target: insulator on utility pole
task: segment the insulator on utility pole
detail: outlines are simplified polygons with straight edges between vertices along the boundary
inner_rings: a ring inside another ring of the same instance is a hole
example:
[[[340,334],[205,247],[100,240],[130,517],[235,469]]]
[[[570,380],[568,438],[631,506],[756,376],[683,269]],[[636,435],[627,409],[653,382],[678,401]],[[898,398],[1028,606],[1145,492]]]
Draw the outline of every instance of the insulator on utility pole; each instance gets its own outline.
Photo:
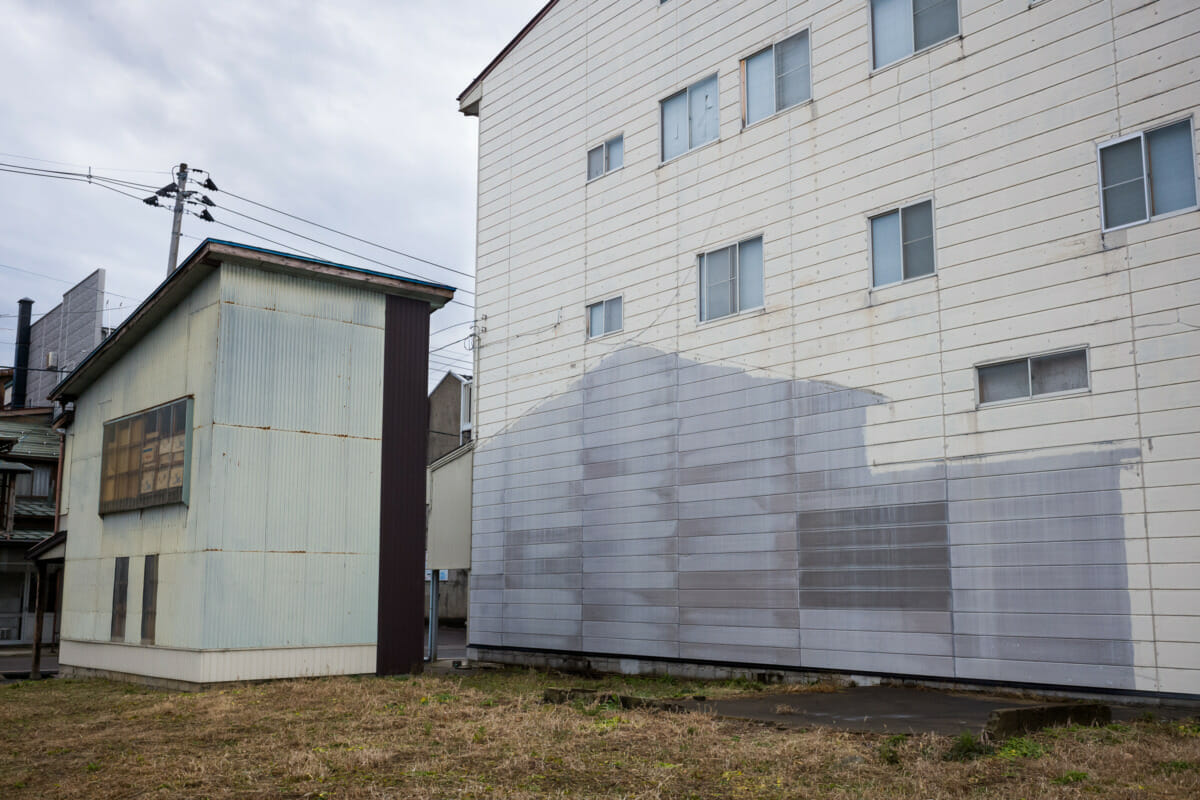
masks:
[[[183,213],[187,194],[186,187],[188,168],[187,163],[181,163],[178,168],[176,176],[174,213],[167,274],[169,277],[176,269]]]

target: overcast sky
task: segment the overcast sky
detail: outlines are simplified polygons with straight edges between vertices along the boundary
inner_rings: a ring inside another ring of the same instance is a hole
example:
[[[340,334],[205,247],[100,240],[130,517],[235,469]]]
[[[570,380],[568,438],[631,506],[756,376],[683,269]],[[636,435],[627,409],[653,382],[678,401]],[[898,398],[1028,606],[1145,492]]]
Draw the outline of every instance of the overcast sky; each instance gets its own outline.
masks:
[[[380,266],[237,216],[234,210],[450,285],[471,289],[474,281],[262,210],[229,196],[226,191],[473,275],[477,121],[458,114],[455,98],[543,4],[544,0],[457,0],[451,4],[404,0],[341,0],[330,2],[103,0],[64,3],[1,0],[4,33],[0,61],[0,163],[82,171],[160,187],[171,181],[170,168],[182,161],[209,172],[221,192],[211,192],[213,217],[285,245],[185,216],[180,261],[206,236],[312,254],[331,260],[388,271]],[[12,362],[17,299],[33,297],[35,317],[60,302],[62,292],[100,266],[107,270],[107,325],[117,324],[165,278],[172,214],[91,184],[0,173],[0,365]],[[433,314],[432,331],[471,319],[471,309],[453,304]],[[465,336],[467,325],[434,336],[432,348]],[[432,356],[454,355],[468,371],[469,354],[457,343]],[[133,188],[138,199],[151,193]]]

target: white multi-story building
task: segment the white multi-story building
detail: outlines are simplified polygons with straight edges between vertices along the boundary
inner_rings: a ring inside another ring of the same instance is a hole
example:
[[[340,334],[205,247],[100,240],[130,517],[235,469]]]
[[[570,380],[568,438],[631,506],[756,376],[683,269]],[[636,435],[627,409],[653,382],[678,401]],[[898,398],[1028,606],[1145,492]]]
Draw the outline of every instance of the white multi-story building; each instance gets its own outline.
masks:
[[[1200,7],[1192,0],[554,0],[459,97],[462,112],[479,117],[476,437],[470,642],[476,654],[494,659],[579,657],[641,671],[684,662],[1200,695],[1200,215],[1197,209],[1196,113],[1200,106]]]

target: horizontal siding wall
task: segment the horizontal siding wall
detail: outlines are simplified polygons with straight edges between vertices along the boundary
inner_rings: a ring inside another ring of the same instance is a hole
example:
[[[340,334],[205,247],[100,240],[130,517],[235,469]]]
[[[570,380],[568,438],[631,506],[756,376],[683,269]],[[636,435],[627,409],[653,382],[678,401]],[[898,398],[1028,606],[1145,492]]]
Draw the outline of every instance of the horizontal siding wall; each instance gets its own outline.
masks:
[[[1197,114],[1200,13],[1190,2],[959,0],[962,35],[888,67],[872,71],[867,0],[739,2],[561,1],[483,82],[479,148],[478,305],[487,318],[478,358],[471,641],[486,644],[1199,694],[1200,375],[1200,215],[1193,211],[1102,235],[1096,162],[1097,144]],[[812,42],[812,101],[742,128],[738,60],[805,28]],[[1079,347],[1089,349],[1089,392],[978,408],[975,364]],[[927,198],[934,206],[937,274],[892,286],[871,288],[869,217]],[[696,255],[759,234],[764,246],[764,309],[700,323]],[[720,139],[661,165],[658,102],[714,72],[719,75]],[[587,340],[585,305],[617,294],[624,299],[624,328],[615,335]],[[624,167],[586,183],[585,151],[619,133],[624,136]],[[805,400],[819,389],[831,406]]]

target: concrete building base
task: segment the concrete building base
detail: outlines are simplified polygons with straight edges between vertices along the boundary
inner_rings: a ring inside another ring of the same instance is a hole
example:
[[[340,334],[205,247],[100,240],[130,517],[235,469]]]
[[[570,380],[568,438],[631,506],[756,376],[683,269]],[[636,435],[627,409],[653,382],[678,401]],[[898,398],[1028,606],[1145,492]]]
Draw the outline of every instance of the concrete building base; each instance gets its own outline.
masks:
[[[847,686],[873,686],[921,688],[960,692],[982,692],[990,695],[1029,699],[1100,700],[1126,705],[1200,709],[1200,696],[1169,693],[1121,691],[1105,692],[1089,691],[1073,687],[1062,687],[1032,684],[1010,684],[923,678],[918,676],[795,669],[767,666],[715,663],[514,649],[467,645],[468,661],[574,672],[671,677],[696,680],[723,680],[746,679],[768,684],[797,684],[824,681]]]
[[[217,684],[233,682],[338,675],[375,674],[375,644],[249,649],[199,650],[63,639],[59,658],[59,674],[63,677],[93,676],[132,681],[178,689],[198,689]]]

